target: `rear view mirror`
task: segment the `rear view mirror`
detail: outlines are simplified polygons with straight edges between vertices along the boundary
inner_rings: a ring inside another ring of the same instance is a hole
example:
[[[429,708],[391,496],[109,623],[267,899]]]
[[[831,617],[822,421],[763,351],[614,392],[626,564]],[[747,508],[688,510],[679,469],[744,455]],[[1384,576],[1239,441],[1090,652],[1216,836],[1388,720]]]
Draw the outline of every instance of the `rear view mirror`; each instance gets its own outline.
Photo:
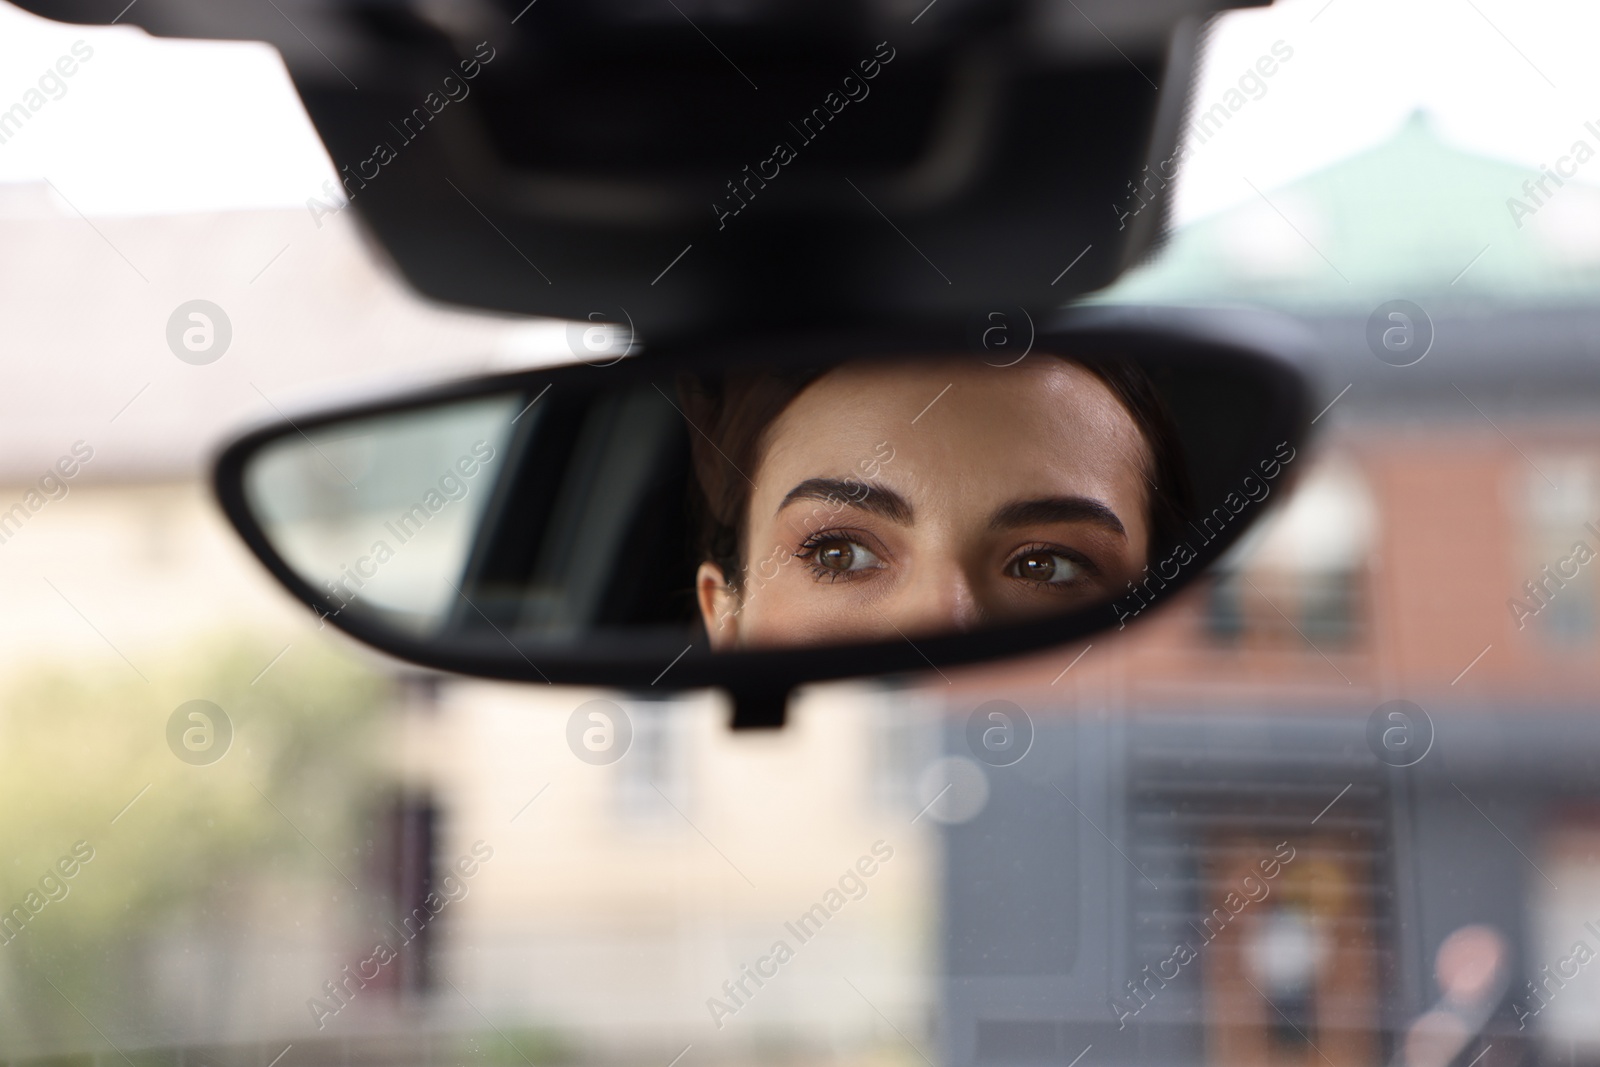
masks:
[[[215,475],[222,506],[254,551],[297,597],[356,638],[421,665],[487,677],[667,690],[717,685],[734,694],[738,725],[777,724],[790,689],[809,681],[920,670],[1026,652],[1126,624],[1188,584],[1253,522],[1299,452],[1306,419],[1305,385],[1294,367],[1298,339],[1276,320],[1222,313],[1081,308],[1035,336],[996,346],[978,329],[765,336],[674,342],[634,359],[478,379],[266,427],[226,449]]]

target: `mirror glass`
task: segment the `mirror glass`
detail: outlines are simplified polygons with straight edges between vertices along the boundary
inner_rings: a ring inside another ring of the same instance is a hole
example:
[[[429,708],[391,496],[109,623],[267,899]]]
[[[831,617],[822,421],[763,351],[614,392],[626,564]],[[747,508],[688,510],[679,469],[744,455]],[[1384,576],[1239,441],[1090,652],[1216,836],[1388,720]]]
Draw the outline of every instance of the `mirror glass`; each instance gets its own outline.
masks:
[[[244,471],[246,502],[278,555],[339,614],[346,612],[422,637],[490,631],[564,646],[604,630],[682,637],[715,650],[806,646],[938,635],[1110,606],[1119,619],[1136,615],[1212,541],[1246,525],[1236,516],[1268,497],[1294,451],[1261,441],[1266,389],[1257,376],[1227,362],[1158,364],[1100,352],[1066,356],[1037,353],[1003,368],[969,357],[886,358],[651,378],[639,374],[525,381],[502,392],[368,414],[283,433],[251,456]]]
[[[303,579],[324,594],[331,612],[347,610],[380,614],[390,623],[420,636],[436,632],[452,607],[496,480],[514,414],[513,397],[495,397],[406,413],[358,420],[306,434],[295,433],[270,443],[255,456],[245,472],[246,497],[278,553]]]

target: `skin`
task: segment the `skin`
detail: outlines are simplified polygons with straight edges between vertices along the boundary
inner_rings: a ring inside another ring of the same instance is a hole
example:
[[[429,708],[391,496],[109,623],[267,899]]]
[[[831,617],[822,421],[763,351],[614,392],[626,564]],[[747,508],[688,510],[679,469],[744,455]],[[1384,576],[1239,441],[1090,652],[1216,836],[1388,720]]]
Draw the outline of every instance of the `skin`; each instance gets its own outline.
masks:
[[[737,591],[714,563],[700,564],[696,596],[714,649],[803,645],[945,633],[1055,613],[1111,598],[1146,564],[1148,448],[1133,419],[1107,386],[1085,368],[1045,355],[1005,369],[967,361],[847,364],[824,375],[798,395],[771,426],[757,467],[745,525],[746,580]]]

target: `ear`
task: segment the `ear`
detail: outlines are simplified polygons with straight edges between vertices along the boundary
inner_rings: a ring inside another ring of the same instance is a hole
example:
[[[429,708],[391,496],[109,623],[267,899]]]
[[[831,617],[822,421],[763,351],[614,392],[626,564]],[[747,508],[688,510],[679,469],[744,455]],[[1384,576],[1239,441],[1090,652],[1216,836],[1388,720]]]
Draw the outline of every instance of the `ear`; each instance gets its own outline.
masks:
[[[727,585],[720,567],[710,562],[702,562],[698,568],[696,580],[696,595],[712,651],[726,651],[737,646],[740,597]]]

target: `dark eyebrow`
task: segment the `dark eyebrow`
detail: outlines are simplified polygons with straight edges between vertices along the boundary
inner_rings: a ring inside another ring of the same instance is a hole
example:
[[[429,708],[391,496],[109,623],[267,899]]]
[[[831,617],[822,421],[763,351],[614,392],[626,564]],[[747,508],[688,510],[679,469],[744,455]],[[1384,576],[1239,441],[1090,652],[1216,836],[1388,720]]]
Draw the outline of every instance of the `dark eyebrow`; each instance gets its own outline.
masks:
[[[1006,505],[995,512],[990,521],[991,528],[1001,530],[1036,524],[1074,522],[1088,522],[1102,527],[1126,539],[1126,529],[1116,514],[1106,505],[1096,500],[1079,496],[1067,496],[1019,501]]]
[[[901,525],[912,525],[914,511],[907,500],[895,492],[880,485],[851,480],[827,478],[811,478],[801,482],[788,492],[775,513],[780,513],[792,502],[809,499],[846,506],[873,513]]]

